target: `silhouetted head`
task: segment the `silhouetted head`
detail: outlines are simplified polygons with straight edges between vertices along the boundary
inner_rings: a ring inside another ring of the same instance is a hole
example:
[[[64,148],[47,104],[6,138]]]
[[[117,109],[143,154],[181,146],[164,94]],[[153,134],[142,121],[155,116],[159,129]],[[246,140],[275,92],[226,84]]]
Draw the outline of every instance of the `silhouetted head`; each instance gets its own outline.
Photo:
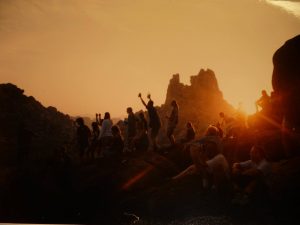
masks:
[[[142,120],[143,119],[145,118],[144,114],[145,113],[141,112],[140,111],[139,116]]]
[[[208,127],[205,133],[205,136],[218,136],[219,134],[218,128],[212,125],[208,126]]]
[[[92,124],[92,129],[95,130],[99,128],[98,125],[98,123],[96,122],[92,122],[91,126]]]
[[[226,115],[222,112],[220,112],[219,115],[221,118],[224,118],[225,116]]]
[[[133,109],[130,107],[127,108],[127,113],[129,114],[133,112]]]
[[[267,96],[267,94],[266,90],[262,90],[261,94],[263,95],[261,96]]]
[[[109,112],[105,112],[104,119],[110,119],[110,113]]]
[[[113,125],[115,126],[112,126],[111,131],[114,137],[115,136],[120,135],[120,130],[118,126],[117,125]]]
[[[76,123],[80,126],[84,125],[84,121],[82,117],[80,117],[76,119]]]
[[[154,102],[151,100],[149,100],[147,104],[148,107],[154,107]]]

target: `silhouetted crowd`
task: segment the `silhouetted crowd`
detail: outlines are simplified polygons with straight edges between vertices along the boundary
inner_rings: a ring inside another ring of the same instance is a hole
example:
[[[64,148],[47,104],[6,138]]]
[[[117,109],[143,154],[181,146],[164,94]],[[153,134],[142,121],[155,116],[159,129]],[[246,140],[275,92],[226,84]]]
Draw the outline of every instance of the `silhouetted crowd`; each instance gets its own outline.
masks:
[[[77,139],[79,150],[79,155],[82,161],[84,157],[95,158],[95,156],[104,157],[120,157],[123,153],[151,151],[158,151],[157,141],[157,137],[160,131],[161,125],[161,121],[150,95],[147,96],[149,100],[146,104],[140,93],[138,96],[145,107],[147,111],[148,121],[146,120],[144,112],[134,113],[132,108],[128,106],[127,111],[128,117],[123,121],[119,121],[118,125],[114,125],[110,117],[110,113],[106,112],[103,119],[101,118],[101,114],[96,113],[96,121],[91,124],[92,128],[92,132],[84,122],[82,117],[76,119],[77,127]],[[167,118],[168,122],[167,127],[167,136],[170,141],[171,145],[175,145],[174,131],[178,123],[178,106],[175,100],[171,102],[172,109],[170,114]],[[190,121],[187,125],[187,136],[180,141],[182,142],[187,142],[191,140],[195,137],[195,131]]]
[[[262,96],[255,102],[257,112],[247,118],[240,108],[231,116],[223,112],[219,112],[219,121],[213,125],[209,125],[203,137],[196,138],[196,132],[191,122],[186,123],[185,136],[175,139],[174,133],[179,121],[179,107],[176,100],[171,101],[169,114],[166,118],[167,123],[165,133],[170,145],[169,149],[180,149],[180,154],[187,154],[190,159],[190,165],[180,173],[172,177],[172,181],[179,180],[190,175],[198,174],[201,178],[203,188],[218,190],[230,186],[235,190],[235,196],[231,202],[238,204],[245,204],[258,194],[265,195],[270,187],[270,177],[272,177],[272,157],[269,157],[270,150],[265,146],[277,138],[276,134],[280,133],[280,143],[284,153],[281,160],[286,160],[299,155],[300,140],[299,97],[299,55],[300,35],[286,42],[274,55],[273,90],[270,97],[265,90],[261,91]],[[164,155],[165,153],[160,146],[157,139],[162,126],[161,120],[150,94],[147,95],[148,103],[144,101],[141,94],[137,95],[147,111],[135,113],[131,107],[127,108],[128,117],[114,125],[109,112],[105,112],[104,118],[97,112],[95,121],[91,124],[92,130],[85,124],[83,118],[76,118],[77,130],[77,140],[80,159],[83,163],[87,159],[101,158],[121,162],[124,156],[135,154],[142,154],[147,151],[151,151]],[[235,147],[229,144],[229,148],[237,148],[238,144],[248,139],[250,140],[249,154],[246,160],[241,160],[232,154],[228,154],[228,143],[236,143]],[[21,161],[27,149],[19,149]],[[25,137],[29,132],[23,131]],[[19,142],[24,142],[21,137]],[[26,143],[21,146],[27,146]]]

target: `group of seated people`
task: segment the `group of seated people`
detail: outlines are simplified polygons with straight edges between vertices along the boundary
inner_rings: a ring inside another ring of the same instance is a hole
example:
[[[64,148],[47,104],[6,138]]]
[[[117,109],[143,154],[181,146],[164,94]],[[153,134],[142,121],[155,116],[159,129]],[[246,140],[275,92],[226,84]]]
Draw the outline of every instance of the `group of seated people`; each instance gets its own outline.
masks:
[[[202,179],[202,185],[204,189],[219,189],[224,188],[224,185],[232,184],[237,194],[233,200],[233,203],[242,204],[246,204],[252,196],[263,190],[266,186],[268,182],[268,177],[271,172],[271,164],[265,158],[263,146],[255,145],[251,148],[250,155],[250,159],[244,162],[239,162],[233,163],[232,168],[230,168],[229,164],[223,153],[223,144],[217,127],[210,125],[207,129],[205,135],[201,139],[189,142],[186,146],[189,151],[192,162],[190,166],[172,178],[172,180],[178,180],[193,174],[199,174]]]

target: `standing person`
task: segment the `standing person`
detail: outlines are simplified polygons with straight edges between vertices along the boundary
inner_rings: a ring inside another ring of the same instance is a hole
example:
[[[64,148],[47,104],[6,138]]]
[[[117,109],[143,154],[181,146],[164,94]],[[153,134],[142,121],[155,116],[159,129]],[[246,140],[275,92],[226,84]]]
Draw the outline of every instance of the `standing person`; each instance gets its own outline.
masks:
[[[175,99],[171,102],[172,110],[170,116],[167,116],[168,121],[167,128],[167,136],[170,141],[171,145],[174,145],[175,143],[175,139],[173,133],[177,125],[178,121],[178,105]]]
[[[132,151],[134,146],[133,143],[133,138],[135,137],[136,133],[136,118],[131,107],[128,107],[127,110],[128,115],[127,122],[127,135],[128,149]]]
[[[87,156],[89,157],[89,154],[93,160],[95,156],[95,150],[96,152],[98,147],[99,141],[98,139],[100,132],[99,126],[97,122],[92,122],[92,133],[91,144],[87,152]]]
[[[161,124],[160,119],[156,110],[154,106],[154,102],[151,99],[151,97],[149,93],[148,96],[147,96],[149,100],[147,104],[145,102],[142,98],[141,94],[138,95],[138,96],[141,100],[143,104],[146,108],[148,112],[149,118],[150,136],[152,144],[153,150],[157,150],[157,146],[156,139],[161,126]]]
[[[76,123],[78,124],[77,133],[77,139],[79,146],[79,155],[82,162],[84,155],[84,154],[86,150],[89,146],[89,139],[91,136],[91,132],[89,128],[84,124],[84,122],[83,118],[80,117],[76,119]]]
[[[121,159],[124,147],[124,142],[122,137],[120,131],[119,127],[117,125],[113,125],[111,129],[112,133],[112,143],[108,152],[106,152],[107,156],[113,156],[115,159],[117,161]]]
[[[135,147],[138,151],[145,151],[147,150],[149,146],[148,133],[147,122],[144,116],[144,114],[145,113],[141,112],[139,114],[139,119],[137,123],[137,133],[134,139],[134,143]]]
[[[104,118],[102,124],[101,130],[100,131],[99,138],[101,146],[102,151],[106,151],[109,147],[111,143],[112,137],[112,133],[111,129],[113,124],[110,118],[110,114],[109,112],[105,112]]]

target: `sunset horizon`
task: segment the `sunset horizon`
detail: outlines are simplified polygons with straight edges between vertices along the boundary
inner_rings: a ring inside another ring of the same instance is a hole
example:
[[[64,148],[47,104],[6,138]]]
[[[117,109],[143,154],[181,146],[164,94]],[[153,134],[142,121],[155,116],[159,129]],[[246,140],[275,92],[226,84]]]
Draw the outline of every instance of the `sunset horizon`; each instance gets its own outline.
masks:
[[[287,1],[227,1],[225,5],[220,1],[213,2],[209,1],[196,2],[192,0],[182,3],[172,1],[156,2],[145,1],[121,3],[117,1],[108,2],[102,1],[62,1],[42,2],[33,0],[27,1],[0,1],[2,19],[0,23],[0,83],[13,83],[25,90],[25,94],[33,96],[46,106],[53,106],[65,113],[74,116],[82,115],[91,117],[98,112],[110,112],[113,117],[122,118],[126,115],[126,108],[130,106],[136,111],[143,108],[136,95],[140,92],[152,94],[155,105],[159,106],[164,103],[169,80],[173,74],[179,73],[183,84],[190,85],[189,77],[196,74],[202,69],[209,68],[215,72],[223,98],[236,108],[242,103],[245,111],[249,114],[256,112],[254,104],[264,88],[270,95],[271,90],[272,58],[274,51],[287,40],[298,34],[300,25],[297,7],[300,3]]]
[[[300,0],[55,0],[0,0],[0,223],[25,224],[183,225],[293,225],[298,224],[300,206]]]

